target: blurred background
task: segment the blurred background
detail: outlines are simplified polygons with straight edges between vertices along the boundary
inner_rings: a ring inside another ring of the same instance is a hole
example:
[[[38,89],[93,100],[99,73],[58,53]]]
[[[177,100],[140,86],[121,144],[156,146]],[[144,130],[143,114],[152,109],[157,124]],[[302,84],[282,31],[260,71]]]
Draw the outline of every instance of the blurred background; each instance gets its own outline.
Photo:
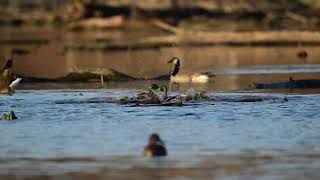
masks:
[[[218,73],[234,83],[229,89],[237,89],[248,86],[249,83],[261,81],[277,82],[287,80],[291,75],[296,79],[316,78],[319,76],[320,44],[320,0],[171,0],[0,0],[0,67],[9,57],[14,56],[14,68],[16,73],[24,77],[43,78],[55,78],[64,77],[71,73],[81,73],[88,72],[106,75],[111,75],[110,68],[131,76],[146,78],[168,73],[172,68],[166,62],[175,55],[181,59],[181,73],[207,72]],[[251,70],[257,67],[262,68],[263,72]],[[244,67],[246,71],[234,72]],[[280,68],[283,72],[273,71]],[[299,72],[294,72],[298,66]],[[305,67],[305,71],[300,70]]]

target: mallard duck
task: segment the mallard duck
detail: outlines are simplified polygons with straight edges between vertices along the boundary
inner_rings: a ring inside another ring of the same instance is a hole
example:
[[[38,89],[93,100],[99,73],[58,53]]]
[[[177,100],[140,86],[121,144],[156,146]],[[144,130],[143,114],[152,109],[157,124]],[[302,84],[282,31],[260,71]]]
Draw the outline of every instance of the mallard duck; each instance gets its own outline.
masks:
[[[180,62],[179,58],[175,57],[170,60],[167,62],[174,65],[173,69],[171,73],[170,82],[183,83],[191,83],[189,82],[196,83],[207,83],[213,80],[212,78],[216,76],[211,73],[207,72],[199,72],[191,74],[178,74],[180,69]]]
[[[159,135],[155,133],[150,135],[148,143],[145,147],[144,150],[144,156],[149,157],[166,156],[167,156],[167,151],[163,141],[161,139]]]
[[[159,104],[167,99],[168,95],[168,90],[167,86],[164,85],[160,86],[156,84],[150,84],[148,88],[148,92],[144,92],[137,95],[136,99],[138,100],[138,103],[145,104]]]
[[[164,85],[159,87],[157,84],[152,84],[148,86],[148,90],[149,91],[140,93],[135,96],[128,98],[130,97],[125,97],[118,100],[118,103],[121,104],[159,104],[167,98],[167,87]]]
[[[13,111],[9,112],[11,113],[6,114],[4,113],[2,117],[2,120],[14,120],[18,119]]]

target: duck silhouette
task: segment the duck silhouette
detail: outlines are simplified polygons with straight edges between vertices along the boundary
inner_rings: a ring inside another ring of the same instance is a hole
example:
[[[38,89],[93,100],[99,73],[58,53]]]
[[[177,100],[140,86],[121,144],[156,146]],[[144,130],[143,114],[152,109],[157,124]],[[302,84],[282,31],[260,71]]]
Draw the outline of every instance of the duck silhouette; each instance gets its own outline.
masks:
[[[145,147],[144,150],[144,156],[148,157],[152,157],[167,156],[167,150],[165,146],[163,141],[161,139],[159,135],[155,133],[154,133],[150,135],[148,143]]]

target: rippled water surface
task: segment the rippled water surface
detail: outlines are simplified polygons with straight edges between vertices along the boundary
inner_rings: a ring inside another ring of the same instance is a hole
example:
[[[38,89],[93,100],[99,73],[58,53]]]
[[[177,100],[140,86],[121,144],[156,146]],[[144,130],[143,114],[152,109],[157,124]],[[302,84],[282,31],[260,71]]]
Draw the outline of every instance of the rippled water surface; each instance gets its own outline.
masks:
[[[1,170],[5,169],[3,161],[10,159],[30,158],[35,159],[84,158],[102,159],[108,157],[141,157],[143,148],[146,143],[149,133],[158,132],[164,140],[169,152],[169,159],[173,158],[178,161],[184,160],[188,157],[193,157],[195,162],[198,156],[237,155],[244,153],[250,155],[258,153],[270,152],[285,153],[287,157],[291,154],[300,154],[304,157],[309,154],[320,154],[320,117],[319,108],[320,96],[316,94],[300,94],[250,93],[209,93],[213,100],[187,104],[181,107],[147,106],[133,106],[108,103],[100,103],[105,98],[116,98],[135,95],[138,90],[101,89],[100,90],[20,90],[13,96],[0,96],[0,112],[4,113],[13,110],[19,119],[15,121],[0,121],[0,132],[1,136],[0,147]],[[263,102],[235,102],[239,98],[248,96],[262,97]],[[319,167],[320,157],[316,156],[317,164],[310,167]],[[289,102],[281,102],[286,95]],[[56,103],[65,101],[74,103]],[[89,101],[91,103],[76,103]]]

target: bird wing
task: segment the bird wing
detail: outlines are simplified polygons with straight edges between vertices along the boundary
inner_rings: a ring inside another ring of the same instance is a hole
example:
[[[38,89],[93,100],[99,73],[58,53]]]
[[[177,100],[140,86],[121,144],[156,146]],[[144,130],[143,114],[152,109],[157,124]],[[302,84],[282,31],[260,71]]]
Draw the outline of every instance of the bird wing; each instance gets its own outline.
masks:
[[[20,82],[22,79],[23,78],[18,78],[16,79],[12,82],[11,83],[9,86],[11,89],[15,89],[20,83]]]

